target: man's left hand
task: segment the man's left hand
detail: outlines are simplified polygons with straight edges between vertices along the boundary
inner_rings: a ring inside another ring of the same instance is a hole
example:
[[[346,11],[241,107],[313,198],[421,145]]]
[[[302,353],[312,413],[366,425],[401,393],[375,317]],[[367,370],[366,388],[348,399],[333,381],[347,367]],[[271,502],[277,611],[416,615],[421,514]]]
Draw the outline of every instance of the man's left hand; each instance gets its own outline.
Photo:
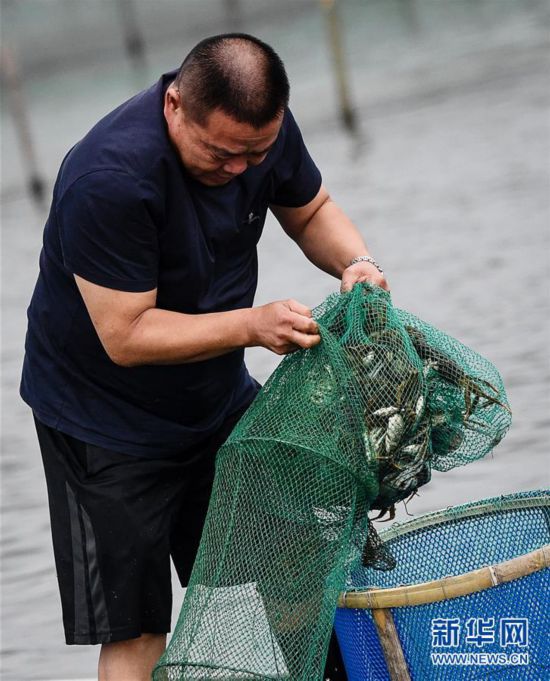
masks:
[[[374,265],[366,261],[361,261],[347,267],[342,274],[341,285],[340,289],[342,293],[350,291],[356,283],[368,282],[389,291],[389,286],[384,274],[377,269]]]

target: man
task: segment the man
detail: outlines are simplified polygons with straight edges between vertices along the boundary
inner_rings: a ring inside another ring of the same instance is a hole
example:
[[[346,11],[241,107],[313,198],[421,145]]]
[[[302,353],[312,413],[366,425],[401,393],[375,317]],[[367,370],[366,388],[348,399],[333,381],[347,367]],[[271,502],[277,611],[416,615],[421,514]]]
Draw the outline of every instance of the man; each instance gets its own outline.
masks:
[[[132,98],[102,119],[65,157],[56,182],[40,260],[40,275],[31,301],[21,393],[33,410],[46,473],[55,554],[67,644],[102,644],[98,667],[100,681],[135,681],[147,679],[164,648],[171,614],[170,555],[183,585],[187,583],[199,541],[213,478],[215,453],[259,389],[244,366],[244,347],[262,346],[282,355],[321,341],[309,308],[293,299],[252,307],[257,278],[256,246],[269,208],[312,263],[342,280],[342,289],[367,280],[386,287],[384,276],[370,256],[359,232],[330,198],[288,108],[289,86],[283,64],[271,47],[248,35],[232,34],[205,39],[192,50],[179,71],[164,75],[156,85]]]

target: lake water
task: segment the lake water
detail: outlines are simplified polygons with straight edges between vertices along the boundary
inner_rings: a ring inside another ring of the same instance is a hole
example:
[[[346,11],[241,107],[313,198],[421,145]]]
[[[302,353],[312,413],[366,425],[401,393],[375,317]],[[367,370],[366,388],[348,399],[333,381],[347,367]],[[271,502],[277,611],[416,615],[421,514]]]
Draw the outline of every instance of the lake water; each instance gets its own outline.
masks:
[[[285,3],[278,13],[268,2],[242,2],[242,28],[271,42],[285,60],[293,87],[291,105],[332,195],[363,231],[373,254],[383,265],[391,283],[394,302],[454,336],[492,360],[502,373],[514,414],[514,425],[504,442],[487,459],[445,474],[437,474],[408,507],[416,515],[442,507],[514,491],[549,487],[550,342],[550,181],[548,4],[542,0],[384,0],[340,3],[351,89],[361,131],[360,139],[351,137],[340,127],[323,17],[316,2]],[[30,412],[17,396],[28,303],[35,280],[45,211],[36,208],[24,192],[24,176],[12,124],[3,98],[2,190],[3,314],[2,343],[2,678],[8,681],[93,678],[98,649],[64,646],[50,535],[45,485]],[[40,167],[51,187],[63,153],[102,115],[140,87],[175,66],[197,39],[228,27],[223,2],[137,2],[137,7],[148,42],[147,66],[137,72],[107,40],[114,27],[107,16],[111,3],[55,2],[3,2],[6,35],[17,44],[28,72],[24,87]],[[291,296],[312,307],[337,288],[338,282],[313,268],[271,219],[261,240],[258,304]],[[262,382],[280,360],[264,349],[248,351],[249,369]],[[81,19],[95,22],[98,51]],[[178,610],[182,594],[177,592],[174,610]]]

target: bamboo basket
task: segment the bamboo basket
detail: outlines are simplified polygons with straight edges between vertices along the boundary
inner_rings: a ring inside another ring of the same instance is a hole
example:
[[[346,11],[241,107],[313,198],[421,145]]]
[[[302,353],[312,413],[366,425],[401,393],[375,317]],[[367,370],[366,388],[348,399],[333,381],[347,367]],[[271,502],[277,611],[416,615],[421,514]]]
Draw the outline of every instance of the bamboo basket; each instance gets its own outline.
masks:
[[[476,679],[537,680],[550,679],[549,631],[550,495],[546,490],[506,496],[442,510],[392,527],[379,535],[398,561],[397,570],[386,574],[364,568],[354,573],[350,587],[340,596],[335,624],[349,681],[412,681]],[[450,621],[452,630],[442,646],[442,635]],[[525,628],[528,634],[526,642],[517,638]],[[456,653],[453,658],[439,653]],[[523,657],[509,657],[521,652]],[[425,574],[431,578],[417,580]],[[447,553],[441,549],[452,547]]]

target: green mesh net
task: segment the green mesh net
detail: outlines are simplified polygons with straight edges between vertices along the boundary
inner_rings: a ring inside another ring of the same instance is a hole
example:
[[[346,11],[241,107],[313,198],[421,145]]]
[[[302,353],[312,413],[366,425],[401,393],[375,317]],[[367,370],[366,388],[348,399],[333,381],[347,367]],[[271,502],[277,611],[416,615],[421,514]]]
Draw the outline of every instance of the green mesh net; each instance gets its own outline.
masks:
[[[296,681],[321,680],[338,597],[352,568],[362,562],[385,570],[393,566],[393,559],[382,550],[367,516],[371,508],[385,511],[429,481],[431,467],[444,471],[484,456],[504,435],[510,424],[510,412],[500,376],[493,365],[455,340],[393,306],[388,292],[364,283],[345,294],[333,294],[314,310],[323,341],[316,347],[286,355],[218,454],[214,487],[199,551],[175,632],[154,673],[154,681],[285,679]]]

